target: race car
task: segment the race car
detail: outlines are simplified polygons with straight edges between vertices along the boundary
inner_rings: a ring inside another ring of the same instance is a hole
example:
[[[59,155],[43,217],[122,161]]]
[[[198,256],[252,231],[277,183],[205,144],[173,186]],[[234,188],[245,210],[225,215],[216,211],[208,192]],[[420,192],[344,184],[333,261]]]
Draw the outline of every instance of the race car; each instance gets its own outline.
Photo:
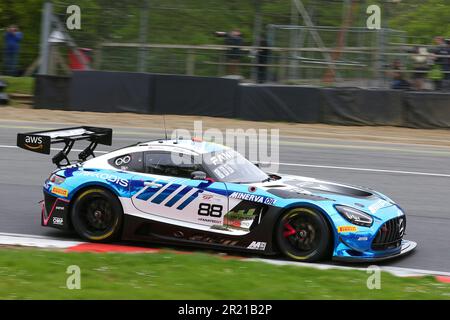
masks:
[[[43,226],[75,231],[80,237],[93,242],[108,242],[122,240],[184,245],[229,251],[253,252],[268,255],[282,254],[292,260],[310,262],[329,259],[348,261],[370,262],[396,257],[412,251],[417,243],[403,239],[406,228],[405,212],[390,198],[369,188],[359,187],[305,177],[266,172],[229,147],[196,139],[160,139],[136,144],[95,157],[94,150],[98,144],[112,145],[112,129],[82,126],[73,128],[18,134],[17,145],[27,150],[50,155],[51,144],[63,143],[65,147],[52,158],[58,167],[44,183],[41,219]],[[86,140],[90,143],[79,155],[76,163],[71,163],[68,157],[75,141]]]

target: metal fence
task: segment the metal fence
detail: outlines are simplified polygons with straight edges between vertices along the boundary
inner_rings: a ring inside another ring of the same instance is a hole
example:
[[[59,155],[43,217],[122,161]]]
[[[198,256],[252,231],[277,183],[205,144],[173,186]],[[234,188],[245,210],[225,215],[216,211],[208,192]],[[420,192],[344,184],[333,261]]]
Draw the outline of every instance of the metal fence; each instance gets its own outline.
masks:
[[[68,17],[67,8],[74,1],[56,0],[44,10],[42,18],[41,74],[69,74],[74,68],[119,71],[144,72],[213,76],[237,75],[250,82],[265,82],[289,84],[317,84],[321,85],[387,87],[394,71],[398,74],[427,73],[423,70],[418,72],[413,58],[418,54],[410,43],[414,41],[405,32],[384,27],[379,30],[369,30],[362,24],[366,16],[364,12],[366,1],[324,1],[277,0],[269,1],[249,0],[245,1],[197,0],[153,0],[112,2],[104,0],[76,1],[81,10],[81,30],[68,30],[64,25]],[[214,32],[240,29],[243,34],[243,42],[239,49],[239,59],[228,59],[230,50],[237,47],[226,45],[223,38],[217,37]],[[326,2],[327,8],[343,15],[341,24],[334,26],[320,26],[321,15],[305,9],[317,8],[322,2]],[[345,15],[352,3],[357,3],[358,18],[351,19]],[[392,68],[393,61],[399,61],[401,67]],[[311,5],[304,8],[303,2]]]

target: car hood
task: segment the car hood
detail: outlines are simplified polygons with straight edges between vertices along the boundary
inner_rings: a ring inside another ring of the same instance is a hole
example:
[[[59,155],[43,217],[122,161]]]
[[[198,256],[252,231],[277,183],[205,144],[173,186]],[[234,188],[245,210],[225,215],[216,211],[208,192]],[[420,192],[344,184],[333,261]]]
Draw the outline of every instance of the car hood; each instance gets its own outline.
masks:
[[[322,200],[329,200],[333,201],[337,204],[350,206],[372,214],[376,213],[378,210],[396,204],[386,196],[374,190],[364,187],[349,185],[307,177],[288,175],[280,175],[281,179],[264,183],[259,186],[266,190],[266,191],[282,197],[303,199]]]

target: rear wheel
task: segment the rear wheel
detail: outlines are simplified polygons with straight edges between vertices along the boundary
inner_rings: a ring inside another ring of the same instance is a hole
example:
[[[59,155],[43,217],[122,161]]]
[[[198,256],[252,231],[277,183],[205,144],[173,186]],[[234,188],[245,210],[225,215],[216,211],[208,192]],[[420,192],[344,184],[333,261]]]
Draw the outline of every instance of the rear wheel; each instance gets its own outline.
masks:
[[[77,198],[72,207],[71,214],[71,220],[75,230],[80,236],[90,241],[97,242],[108,242],[117,239],[120,233],[123,216],[122,208],[118,199],[108,191],[97,188],[93,188],[82,192]]]
[[[325,219],[322,215],[311,209],[307,208],[296,208],[289,211],[283,215],[278,224],[276,230],[276,237],[277,243],[281,252],[288,257],[295,260],[307,262],[311,262],[324,259],[330,254],[331,240],[329,227]]]

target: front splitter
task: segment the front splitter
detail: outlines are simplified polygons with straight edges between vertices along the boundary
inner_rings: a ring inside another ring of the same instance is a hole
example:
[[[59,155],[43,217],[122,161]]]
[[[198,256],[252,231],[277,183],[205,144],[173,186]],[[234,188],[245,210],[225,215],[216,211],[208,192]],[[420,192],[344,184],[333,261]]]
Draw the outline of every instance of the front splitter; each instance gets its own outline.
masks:
[[[375,262],[387,260],[406,255],[406,254],[410,253],[417,247],[417,243],[413,241],[407,240],[402,240],[401,250],[393,254],[384,255],[371,257],[351,256],[340,256],[334,257],[331,259],[335,261],[348,262]]]

